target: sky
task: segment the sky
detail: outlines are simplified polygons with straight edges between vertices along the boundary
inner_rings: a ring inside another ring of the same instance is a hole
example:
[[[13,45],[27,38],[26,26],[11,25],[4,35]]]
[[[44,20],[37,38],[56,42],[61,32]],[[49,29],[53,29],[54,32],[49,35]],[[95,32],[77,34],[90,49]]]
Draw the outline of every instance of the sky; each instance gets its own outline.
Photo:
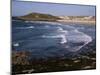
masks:
[[[34,13],[35,12],[40,13],[49,14],[57,16],[95,16],[95,10],[96,12],[95,6],[85,5],[79,5],[65,4],[50,3],[36,2],[31,2],[19,1],[15,1],[13,0],[12,3],[12,16],[22,16],[33,12]]]

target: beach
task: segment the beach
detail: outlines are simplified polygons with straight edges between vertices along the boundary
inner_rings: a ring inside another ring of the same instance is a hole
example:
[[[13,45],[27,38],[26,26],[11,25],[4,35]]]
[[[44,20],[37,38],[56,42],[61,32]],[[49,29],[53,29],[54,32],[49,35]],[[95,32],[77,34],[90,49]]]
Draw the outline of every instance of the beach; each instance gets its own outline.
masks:
[[[56,20],[60,23],[69,23],[76,24],[74,23],[81,24],[87,25],[85,24],[92,25],[96,25],[96,21],[94,20]]]

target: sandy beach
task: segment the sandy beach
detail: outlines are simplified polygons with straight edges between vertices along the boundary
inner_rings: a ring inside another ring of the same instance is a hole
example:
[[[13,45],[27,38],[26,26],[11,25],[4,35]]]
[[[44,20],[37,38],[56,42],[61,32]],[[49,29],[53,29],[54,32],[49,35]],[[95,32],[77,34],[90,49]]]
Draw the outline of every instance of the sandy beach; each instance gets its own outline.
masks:
[[[71,23],[76,24],[74,23],[81,24],[87,24],[92,25],[96,25],[96,21],[94,20],[57,20],[58,22],[63,23]]]

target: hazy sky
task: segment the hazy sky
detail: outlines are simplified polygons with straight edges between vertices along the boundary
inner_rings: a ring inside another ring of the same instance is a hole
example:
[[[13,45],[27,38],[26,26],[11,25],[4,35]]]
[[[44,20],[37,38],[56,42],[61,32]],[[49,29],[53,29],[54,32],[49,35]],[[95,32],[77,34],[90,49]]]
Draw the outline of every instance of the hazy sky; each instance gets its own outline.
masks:
[[[12,16],[18,16],[25,15],[32,12],[45,13],[55,15],[59,15],[74,16],[94,16],[95,14],[95,6],[91,6],[77,5],[63,4],[58,4],[50,3],[46,3],[32,2],[27,2],[17,1],[13,1],[12,4]]]

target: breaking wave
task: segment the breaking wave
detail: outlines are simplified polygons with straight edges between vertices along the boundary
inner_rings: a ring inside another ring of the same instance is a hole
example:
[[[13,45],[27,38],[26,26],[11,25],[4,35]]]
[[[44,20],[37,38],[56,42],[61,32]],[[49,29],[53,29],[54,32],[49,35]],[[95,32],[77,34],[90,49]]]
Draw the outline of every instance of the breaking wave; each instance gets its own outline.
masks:
[[[19,45],[19,43],[14,43],[13,46],[18,47]]]
[[[37,52],[38,56],[36,57],[40,56],[40,57],[44,56],[45,57],[52,56],[63,55],[70,51],[71,52],[76,52],[80,50],[86,45],[92,41],[92,40],[91,36],[86,33],[85,34],[82,30],[81,32],[80,30],[85,29],[79,27],[79,29],[77,27],[69,25],[63,25],[62,23],[62,25],[58,23],[44,22],[38,22],[40,21],[36,22],[32,21],[32,25],[30,22],[26,21],[25,24],[28,24],[26,25],[23,24],[25,23],[22,23],[22,27],[18,26],[17,24],[16,27],[13,28],[16,29],[12,31],[14,32],[13,35],[13,46],[14,46],[16,50],[29,50],[33,51],[33,54],[36,54]],[[24,32],[26,34],[23,34],[23,30]],[[15,30],[18,29],[20,30]]]
[[[65,35],[50,35],[52,36],[47,35],[43,35],[42,38],[53,38],[57,39],[57,38],[61,39],[61,43],[60,41],[61,44],[67,43],[67,40]]]
[[[61,39],[60,44],[64,44],[64,47],[68,49],[70,51],[74,52],[79,50],[93,40],[92,39],[89,35],[88,35],[71,26],[66,26],[68,28],[69,27],[69,30],[65,30],[61,27],[57,27],[56,26],[57,30],[55,33],[51,33],[46,35],[42,35],[42,38],[46,38],[44,39],[48,38]],[[77,45],[74,44],[80,44],[80,45],[75,46]],[[70,42],[71,44],[72,45],[69,44]],[[80,43],[84,43],[82,44]],[[67,42],[68,42],[68,43],[67,44]]]
[[[16,27],[16,29],[31,29],[36,28],[34,26],[31,26],[27,27]]]

